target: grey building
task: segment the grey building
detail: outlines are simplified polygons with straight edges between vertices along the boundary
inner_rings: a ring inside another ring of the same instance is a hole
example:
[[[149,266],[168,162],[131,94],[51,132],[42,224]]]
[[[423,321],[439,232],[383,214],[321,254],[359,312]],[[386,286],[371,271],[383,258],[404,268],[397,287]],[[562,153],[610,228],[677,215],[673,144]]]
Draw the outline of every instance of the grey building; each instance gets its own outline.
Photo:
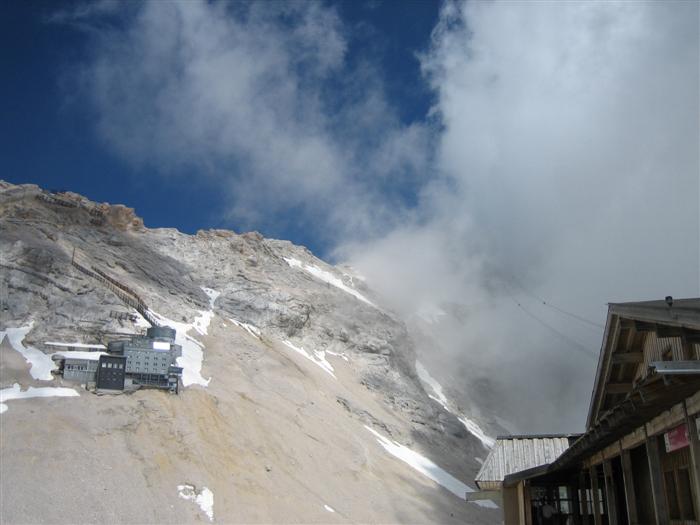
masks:
[[[117,390],[136,388],[144,386],[166,389],[177,394],[179,381],[183,368],[176,366],[176,359],[182,355],[182,347],[175,343],[176,331],[169,327],[152,327],[147,330],[146,336],[135,336],[130,339],[110,342],[106,354],[100,353],[83,358],[65,357],[58,355],[53,358],[59,362],[59,371],[65,380],[74,381],[87,384],[96,383],[98,388]]]
[[[110,355],[101,355],[98,364],[96,380],[96,388],[102,390],[124,390],[125,382],[125,366],[126,360],[124,356]]]
[[[169,327],[152,327],[148,329],[145,337],[134,337],[129,340],[110,342],[107,350],[111,354],[125,356],[126,386],[134,385],[149,386],[177,391],[178,380],[181,375],[182,369],[176,366],[176,359],[182,355],[181,345],[175,344],[176,331]]]
[[[77,382],[83,384],[87,384],[95,381],[98,365],[97,354],[96,359],[78,358],[67,358],[63,359],[63,377],[65,380]]]

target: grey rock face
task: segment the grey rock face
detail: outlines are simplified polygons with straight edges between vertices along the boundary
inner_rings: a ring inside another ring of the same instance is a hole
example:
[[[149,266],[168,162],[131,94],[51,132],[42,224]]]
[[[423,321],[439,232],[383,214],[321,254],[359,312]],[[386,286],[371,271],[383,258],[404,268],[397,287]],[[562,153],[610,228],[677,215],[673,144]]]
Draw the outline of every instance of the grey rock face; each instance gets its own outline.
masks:
[[[407,423],[403,429],[393,428],[340,396],[337,400],[352,416],[391,435],[420,442],[432,450],[464,480],[471,482],[479,466],[473,457],[486,455],[479,441],[469,434],[461,423],[428,397],[415,373],[415,345],[402,321],[381,306],[381,300],[346,268],[331,266],[312,255],[308,250],[285,241],[264,238],[256,232],[240,234],[222,230],[199,231],[196,235],[187,235],[172,229],[147,229],[130,208],[94,203],[76,194],[48,195],[34,185],[16,186],[0,181],[0,273],[5,297],[0,298],[5,307],[0,313],[0,326],[20,326],[34,319],[34,329],[27,336],[28,343],[55,340],[94,342],[109,339],[110,334],[135,331],[133,324],[113,314],[131,312],[114,294],[70,265],[73,258],[85,267],[96,267],[139,293],[151,309],[175,321],[191,322],[201,311],[210,309],[210,301],[202,286],[221,292],[213,309],[218,318],[250,324],[262,330],[262,340],[290,340],[303,348],[348,355],[358,374],[358,381],[371,391],[382,396],[386,405]],[[368,300],[364,301],[317,276],[329,276]]]

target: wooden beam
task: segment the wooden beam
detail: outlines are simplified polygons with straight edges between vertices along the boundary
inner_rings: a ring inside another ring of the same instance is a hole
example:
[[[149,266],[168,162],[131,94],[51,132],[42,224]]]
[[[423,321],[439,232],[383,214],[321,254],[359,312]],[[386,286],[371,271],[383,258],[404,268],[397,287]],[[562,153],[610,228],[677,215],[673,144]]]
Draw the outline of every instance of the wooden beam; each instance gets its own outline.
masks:
[[[608,518],[608,525],[618,525],[617,501],[615,484],[612,471],[612,465],[610,460],[605,460],[603,463],[604,476],[606,495],[606,507]]]
[[[685,340],[689,343],[700,343],[700,331],[694,330],[685,330]]]
[[[590,468],[591,489],[592,493],[593,511],[594,521],[594,525],[603,525],[602,516],[600,512],[600,498],[598,482],[597,465]]]
[[[635,321],[630,319],[624,318],[620,318],[620,325],[622,329],[634,329],[636,328],[635,323]]]
[[[579,474],[579,484],[581,497],[582,519],[582,525],[590,525],[590,515],[588,512],[588,485],[586,482],[586,475],[583,469]]]
[[[633,388],[633,383],[608,383],[605,387],[605,394],[625,394],[630,392]]]
[[[669,514],[665,494],[660,461],[658,439],[655,435],[650,437],[646,435],[646,447],[652,492],[652,496],[656,525],[669,525]],[[645,424],[645,433],[647,432]]]
[[[664,325],[657,325],[657,337],[662,338],[676,337],[680,337],[684,334],[683,328],[679,327]]]
[[[693,494],[695,509],[700,509],[700,440],[696,423],[696,416],[689,417],[686,402],[684,399],[683,404],[684,414],[689,436],[690,446],[691,466],[690,464],[691,479],[693,483]]]
[[[639,332],[652,332],[656,330],[656,325],[653,323],[646,322],[640,321],[635,321],[635,330]]]
[[[621,450],[621,458],[625,498],[625,502],[627,510],[628,520],[630,525],[639,525],[638,513],[637,508],[636,495],[634,487],[631,454],[629,450]]]
[[[644,362],[644,356],[643,352],[626,352],[628,353],[612,354],[612,364],[638,364]]]

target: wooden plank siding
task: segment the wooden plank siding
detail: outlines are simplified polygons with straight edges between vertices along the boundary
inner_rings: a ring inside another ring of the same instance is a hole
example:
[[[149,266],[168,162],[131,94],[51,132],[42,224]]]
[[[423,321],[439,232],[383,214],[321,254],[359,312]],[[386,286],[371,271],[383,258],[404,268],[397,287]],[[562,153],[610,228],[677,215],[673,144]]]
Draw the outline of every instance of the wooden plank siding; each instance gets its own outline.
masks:
[[[586,459],[583,466],[588,467],[601,464],[604,459],[610,459],[620,454],[620,445],[623,450],[628,450],[645,443],[645,427],[641,426],[621,438],[619,442],[612,443],[599,452]],[[684,404],[680,403],[675,405],[669,410],[650,420],[646,425],[646,430],[649,435],[658,435],[684,422],[685,420]],[[686,399],[687,411],[691,418],[700,417],[700,391]]]

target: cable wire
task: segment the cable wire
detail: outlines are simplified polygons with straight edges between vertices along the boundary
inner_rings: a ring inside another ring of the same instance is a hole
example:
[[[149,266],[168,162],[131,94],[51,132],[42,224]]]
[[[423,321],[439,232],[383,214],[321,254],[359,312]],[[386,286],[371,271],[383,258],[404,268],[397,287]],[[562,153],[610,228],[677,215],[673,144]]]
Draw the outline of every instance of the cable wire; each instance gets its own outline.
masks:
[[[530,291],[523,286],[518,279],[511,275],[510,278],[511,282],[517,285],[523,292],[542,304],[558,312],[598,329],[603,329],[604,327],[602,324],[592,321],[572,312],[570,312],[547,301],[543,298]]]
[[[582,344],[555,328],[548,323],[537,316],[524,307],[509,290],[508,294],[510,297],[521,310],[530,317],[570,344],[575,349],[580,353],[582,353],[589,357],[597,358],[599,354],[589,349]]]

